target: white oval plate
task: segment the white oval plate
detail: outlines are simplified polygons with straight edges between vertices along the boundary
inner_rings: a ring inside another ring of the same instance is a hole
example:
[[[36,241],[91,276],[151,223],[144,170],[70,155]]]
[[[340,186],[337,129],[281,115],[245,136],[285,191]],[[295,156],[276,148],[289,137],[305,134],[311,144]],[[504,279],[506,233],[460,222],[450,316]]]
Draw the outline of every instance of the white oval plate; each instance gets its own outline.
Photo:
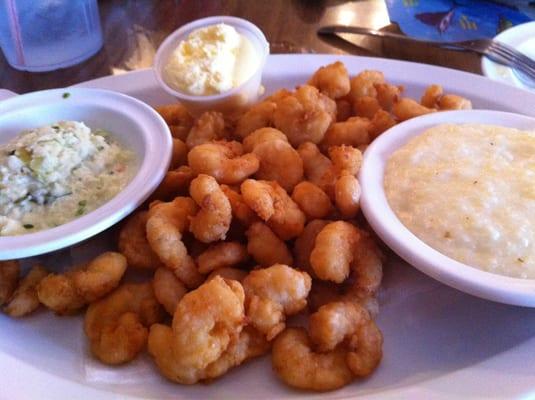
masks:
[[[122,191],[109,201],[95,210],[63,225],[34,233],[17,236],[0,236],[0,259],[22,258],[49,252],[72,245],[103,231],[129,214],[146,199],[162,180],[170,161],[172,145],[169,129],[163,120],[151,107],[132,97],[111,91],[94,89],[70,88],[42,91],[14,97],[0,102],[0,143],[6,143],[17,135],[23,130],[46,125],[61,120],[72,120],[83,121],[92,129],[99,128],[109,131],[123,146],[135,152],[138,161],[136,167],[138,171],[130,183]],[[65,99],[63,93],[70,93]]]
[[[535,21],[515,26],[504,31],[495,37],[494,40],[507,44],[524,53],[535,60]],[[534,90],[523,83],[514,73],[511,68],[494,62],[486,57],[482,57],[481,64],[483,74],[491,79],[507,83],[528,90]]]
[[[364,189],[361,198],[361,207],[366,218],[374,230],[388,246],[406,261],[423,272],[445,284],[479,297],[509,304],[535,307],[535,280],[506,277],[477,269],[454,260],[444,255],[423,242],[402,224],[388,204],[383,185],[384,173],[387,162],[392,153],[405,144],[412,138],[439,124],[448,123],[473,123],[497,125],[525,130],[535,130],[535,119],[517,114],[483,110],[468,110],[433,113],[409,120],[395,126],[377,138],[367,149],[364,155],[363,163],[359,176],[360,183]]]
[[[254,360],[209,384],[187,385],[173,384],[162,377],[147,353],[125,366],[106,366],[91,357],[83,330],[83,316],[60,317],[44,310],[24,319],[14,320],[0,313],[0,399],[27,399],[54,400],[67,398],[79,400],[152,399],[227,399],[239,400],[310,399],[340,400],[345,399],[417,399],[436,400],[476,398],[528,398],[535,391],[533,355],[535,351],[535,314],[532,309],[510,306],[480,299],[442,284],[392,256],[386,266],[383,288],[379,300],[381,310],[377,320],[384,336],[384,358],[376,372],[370,377],[333,392],[316,394],[288,389],[273,373],[269,356]],[[305,82],[318,67],[339,60],[343,61],[352,75],[366,69],[378,69],[384,72],[388,82],[404,85],[409,96],[420,97],[426,85],[441,83],[447,92],[460,94],[471,99],[475,107],[522,113],[535,117],[535,94],[473,74],[427,65],[377,58],[331,55],[300,55],[269,55],[263,77],[267,94]],[[169,103],[175,100],[159,87],[152,70],[142,70],[82,83],[84,87],[112,89],[133,96],[152,105]],[[59,261],[66,267],[86,261],[100,252],[113,248],[115,243],[113,232],[104,232],[79,245],[39,258],[45,265],[60,271]]]

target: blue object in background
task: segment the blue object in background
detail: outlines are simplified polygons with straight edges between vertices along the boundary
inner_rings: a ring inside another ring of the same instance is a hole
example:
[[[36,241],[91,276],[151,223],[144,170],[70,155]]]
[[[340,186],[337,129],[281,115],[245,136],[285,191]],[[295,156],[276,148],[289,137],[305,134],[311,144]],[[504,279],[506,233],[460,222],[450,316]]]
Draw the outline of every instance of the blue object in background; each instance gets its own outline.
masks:
[[[515,6],[508,4],[501,4],[495,1],[445,0],[386,0],[390,19],[398,24],[402,32],[409,36],[431,40],[446,41],[466,40],[480,38],[492,38],[502,31],[512,26],[531,21],[531,17],[520,11]],[[519,1],[526,11],[529,7],[528,2]]]

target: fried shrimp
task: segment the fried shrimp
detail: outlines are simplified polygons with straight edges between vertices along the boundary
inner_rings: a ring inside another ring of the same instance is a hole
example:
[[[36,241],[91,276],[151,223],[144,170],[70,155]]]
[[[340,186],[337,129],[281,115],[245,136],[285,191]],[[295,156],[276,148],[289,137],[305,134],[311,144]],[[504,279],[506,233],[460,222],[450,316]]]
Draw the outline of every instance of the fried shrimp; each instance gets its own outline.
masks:
[[[321,143],[321,147],[327,149],[332,146],[347,145],[357,147],[361,145],[370,143],[370,136],[369,132],[370,126],[370,119],[359,117],[352,117],[343,122],[337,122],[331,125],[327,131],[323,140]]]
[[[172,327],[158,324],[152,326],[150,331],[148,344],[149,352],[154,358],[161,372],[170,380],[185,384],[193,384],[204,377],[204,369],[223,355],[232,341],[237,339],[245,323],[244,304],[244,294],[242,286],[237,282],[232,280],[226,281],[220,277],[216,277],[184,296],[178,304],[173,319]]]
[[[187,193],[191,180],[196,176],[190,167],[183,165],[174,170],[168,171],[160,184],[150,198],[156,200],[168,201],[180,195]]]
[[[243,270],[231,267],[223,267],[217,269],[213,271],[207,276],[206,281],[213,279],[217,276],[219,276],[225,279],[236,280],[234,281],[242,282],[245,277],[247,276],[248,272]]]
[[[100,255],[84,266],[68,271],[64,274],[50,274],[41,280],[37,288],[37,294],[40,302],[58,314],[69,314],[102,297],[118,286],[127,268],[127,260],[122,254],[114,252],[105,252]]]
[[[420,104],[425,107],[430,108],[437,108],[439,99],[443,96],[443,89],[441,85],[436,85],[434,84],[427,87],[424,92],[423,96],[421,97]]]
[[[385,82],[384,74],[382,72],[373,70],[364,70],[356,76],[350,80],[350,91],[348,97],[353,101],[359,98],[367,96],[372,97],[377,97],[377,91],[374,84],[380,84]]]
[[[383,270],[382,266],[384,257],[378,247],[373,240],[368,234],[362,233],[355,247],[354,257],[351,266],[354,276],[353,278],[354,282],[348,293],[358,298],[365,298],[376,294],[380,286],[383,275]]]
[[[243,199],[242,195],[237,191],[226,185],[220,185],[221,189],[227,197],[231,205],[233,218],[237,219],[242,225],[247,227],[259,219],[255,212],[247,205]]]
[[[303,181],[296,185],[292,193],[292,198],[306,215],[308,219],[324,218],[333,212],[334,208],[328,195],[318,186],[308,181]]]
[[[369,319],[358,327],[355,333],[350,337],[348,346],[350,350],[347,355],[346,360],[348,366],[354,375],[360,378],[368,377],[378,366],[382,358],[382,351],[383,337],[381,332],[378,328],[373,320]]]
[[[250,272],[243,282],[246,298],[247,317],[252,325],[261,332],[265,334],[267,339],[271,340],[285,328],[285,316],[294,315],[306,307],[307,299],[311,286],[311,278],[306,272],[302,272],[282,264],[276,264],[268,268],[255,270]]]
[[[227,142],[221,141],[219,142],[201,144],[195,147],[189,152],[187,157],[190,166],[195,174],[205,174],[210,175],[216,179],[218,183],[229,184],[238,184],[248,177],[258,171],[260,163],[256,154],[243,154],[240,142]]]
[[[360,206],[361,187],[356,177],[345,170],[340,177],[336,181],[334,189],[335,204],[342,217],[347,218],[354,218],[358,213]]]
[[[303,169],[303,162],[297,151],[285,140],[276,139],[274,140],[265,140],[253,146],[253,153],[257,156],[260,161],[260,165],[258,170],[255,175],[257,179],[277,181],[286,191],[291,191],[295,185],[303,179],[304,170]]]
[[[287,142],[289,142],[285,134],[279,130],[274,128],[264,127],[254,131],[243,140],[243,147],[244,151],[248,152],[252,152],[256,146],[261,144],[265,142],[276,140],[281,140]]]
[[[350,81],[347,69],[343,63],[339,61],[319,68],[313,75],[308,82],[308,84],[316,87],[320,92],[333,99],[336,99],[344,96],[348,94],[350,90]]]
[[[316,237],[315,244],[310,256],[310,262],[315,274],[319,279],[332,281],[337,283],[341,283],[348,277],[350,270],[350,265],[354,258],[355,246],[360,236],[360,234],[356,227],[347,222],[341,221],[336,221],[325,226]]]
[[[449,94],[445,94],[447,95],[442,96],[438,102],[438,106],[440,110],[463,110],[472,109],[472,105],[471,101],[467,99],[457,95]]]
[[[148,327],[160,320],[163,316],[160,306],[155,297],[151,283],[147,282],[139,284],[123,284],[105,297],[89,305],[84,320],[84,331],[89,340],[91,353],[104,363],[114,365],[128,362],[135,358],[145,346],[148,334]]]
[[[244,139],[252,132],[260,128],[272,126],[273,122],[273,115],[277,106],[275,102],[269,100],[265,100],[253,106],[241,116],[237,123],[235,131],[235,135],[243,139]]]
[[[392,112],[396,118],[400,121],[404,121],[412,118],[430,113],[437,111],[434,109],[425,107],[414,100],[409,98],[401,98],[398,102],[394,103],[392,108]]]
[[[359,325],[367,322],[370,318],[368,312],[361,306],[353,302],[336,301],[322,306],[314,313],[309,316],[309,334],[312,341],[320,352],[330,351],[340,344],[356,332]]]
[[[232,340],[227,348],[220,358],[208,365],[205,369],[203,379],[214,379],[224,374],[229,370],[252,358],[260,356],[268,352],[271,346],[262,334],[250,326],[245,326],[236,339]]]
[[[197,264],[200,273],[205,274],[209,273],[214,270],[221,268],[235,266],[248,260],[248,253],[245,246],[238,242],[234,241],[235,242],[222,242],[211,245],[210,247],[197,257]]]
[[[292,265],[293,261],[292,256],[285,242],[280,239],[268,226],[261,222],[254,222],[246,232],[247,240],[248,238],[247,249],[248,253],[252,256],[254,260],[262,266],[267,267],[278,263],[283,264]]]
[[[215,179],[209,175],[201,174],[191,182],[190,189],[190,195],[200,207],[199,212],[190,219],[190,230],[197,239],[204,243],[208,243],[220,240],[224,240],[229,229],[232,217],[232,211],[230,203],[227,197]]]
[[[341,145],[339,146],[333,146],[329,148],[328,153],[336,172],[339,174],[343,171],[347,171],[350,175],[357,175],[359,171],[362,164],[362,158],[363,160],[362,152],[358,149],[351,146]]]
[[[196,120],[187,137],[186,142],[187,147],[191,149],[198,145],[215,140],[224,139],[226,135],[225,128],[225,122],[222,114],[214,111],[205,112]]]
[[[173,170],[186,163],[187,161],[187,154],[188,150],[186,144],[181,140],[173,137],[172,142],[172,154],[171,161],[169,169]]]
[[[363,96],[356,99],[353,103],[353,111],[356,116],[365,118],[370,119],[375,115],[375,113],[381,110],[381,106],[378,101],[376,97],[367,96]]]
[[[386,111],[390,112],[394,103],[396,103],[399,99],[404,90],[404,86],[397,86],[386,83],[375,83],[374,87],[376,91],[376,97],[381,108]]]
[[[173,137],[184,141],[186,138],[193,124],[193,119],[184,106],[178,103],[156,107],[156,111],[161,115],[169,127]]]
[[[301,234],[296,240],[293,248],[296,265],[303,269],[314,277],[314,273],[310,261],[310,255],[314,247],[316,238],[319,233],[324,227],[330,223],[330,221],[316,219],[308,223]]]
[[[3,311],[11,317],[22,317],[32,312],[39,307],[40,303],[37,294],[37,287],[39,283],[48,273],[41,265],[34,265],[24,278],[22,278],[18,286],[5,305]]]
[[[324,353],[318,353],[313,351],[309,337],[303,328],[288,328],[275,339],[272,350],[272,365],[275,372],[284,382],[290,386],[301,389],[319,391],[333,390],[345,386],[355,379],[346,362],[347,350],[340,348]]]
[[[190,288],[198,286],[202,281],[202,276],[197,270],[196,266],[188,258],[187,250],[182,240],[182,233],[189,228],[189,218],[197,212],[198,208],[192,199],[184,197],[177,197],[171,202],[161,202],[156,204],[152,204],[148,213],[148,218],[146,226],[147,234],[147,239],[151,247],[165,266],[173,271],[176,275],[186,286]]]
[[[20,271],[20,266],[18,260],[9,260],[7,261],[0,261],[0,306],[4,305],[9,299],[13,294],[16,288],[19,279]]]
[[[288,240],[297,236],[302,232],[306,218],[305,215],[282,187],[276,181],[265,181],[248,179],[242,183],[241,190],[243,198],[247,205],[257,213],[262,220],[266,221],[268,226],[283,240]]]
[[[154,253],[147,240],[146,231],[146,225],[149,214],[145,211],[138,211],[129,217],[119,233],[118,244],[119,251],[125,256],[129,267],[144,269],[155,269],[161,264],[156,254]]]
[[[308,141],[315,143],[319,143],[323,138],[330,124],[335,120],[336,110],[336,104],[333,100],[319,92],[315,87],[307,85],[302,85],[291,95],[287,95],[276,101],[277,107],[274,113],[274,126],[286,134],[290,143],[296,147],[302,143]]]
[[[158,268],[155,272],[152,284],[155,296],[157,300],[171,316],[174,314],[177,305],[181,298],[187,293],[187,289],[181,281],[176,277],[172,271],[166,268]]]
[[[334,185],[336,177],[332,162],[328,157],[321,153],[317,145],[310,142],[302,143],[297,150],[303,161],[305,176],[308,180],[322,189],[330,197],[334,197]]]
[[[394,118],[390,113],[383,110],[379,110],[373,117],[370,123],[369,130],[370,138],[373,140],[388,129],[396,125],[397,121]]]

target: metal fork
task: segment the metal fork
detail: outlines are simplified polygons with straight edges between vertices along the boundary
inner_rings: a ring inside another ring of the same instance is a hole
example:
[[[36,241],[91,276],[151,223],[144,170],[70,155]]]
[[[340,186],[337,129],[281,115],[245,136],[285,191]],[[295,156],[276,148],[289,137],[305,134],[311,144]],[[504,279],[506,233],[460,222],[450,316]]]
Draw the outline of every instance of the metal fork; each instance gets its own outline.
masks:
[[[350,33],[355,34],[369,35],[384,38],[393,38],[404,41],[417,42],[443,48],[455,49],[472,51],[485,56],[498,63],[512,67],[521,73],[516,75],[527,84],[531,86],[535,86],[535,61],[517,50],[505,44],[489,39],[481,39],[451,42],[447,42],[429,41],[410,37],[398,34],[359,27],[339,25],[324,26],[318,30],[318,34]],[[526,81],[529,78],[531,82]]]

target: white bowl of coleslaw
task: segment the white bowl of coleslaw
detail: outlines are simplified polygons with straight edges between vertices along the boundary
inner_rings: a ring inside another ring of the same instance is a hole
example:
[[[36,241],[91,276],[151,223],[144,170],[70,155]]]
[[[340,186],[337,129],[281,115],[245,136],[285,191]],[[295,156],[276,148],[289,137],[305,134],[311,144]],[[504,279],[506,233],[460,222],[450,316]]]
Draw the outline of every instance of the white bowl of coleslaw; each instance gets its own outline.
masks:
[[[14,97],[0,102],[0,148],[4,153],[0,159],[3,163],[0,167],[0,228],[4,230],[0,237],[0,260],[23,258],[49,252],[75,244],[108,228],[122,219],[145,201],[162,180],[170,162],[172,145],[170,132],[165,122],[150,106],[129,96],[110,91],[94,89],[69,88],[41,91]],[[91,194],[84,187],[86,181],[77,184],[76,190],[68,190],[85,176],[99,190]],[[28,232],[15,231],[13,235],[5,226],[7,220],[24,227]],[[129,169],[122,182],[116,177],[122,173],[122,168]],[[21,217],[34,213],[31,223]],[[108,186],[118,184],[115,192],[110,193]],[[48,225],[40,222],[49,220],[60,221]],[[19,191],[14,182],[23,182]],[[65,183],[71,181],[75,182],[70,186]],[[26,134],[26,140],[18,140]],[[79,148],[83,155],[76,154]],[[74,197],[83,192],[83,197]],[[9,205],[10,200],[17,204]]]

